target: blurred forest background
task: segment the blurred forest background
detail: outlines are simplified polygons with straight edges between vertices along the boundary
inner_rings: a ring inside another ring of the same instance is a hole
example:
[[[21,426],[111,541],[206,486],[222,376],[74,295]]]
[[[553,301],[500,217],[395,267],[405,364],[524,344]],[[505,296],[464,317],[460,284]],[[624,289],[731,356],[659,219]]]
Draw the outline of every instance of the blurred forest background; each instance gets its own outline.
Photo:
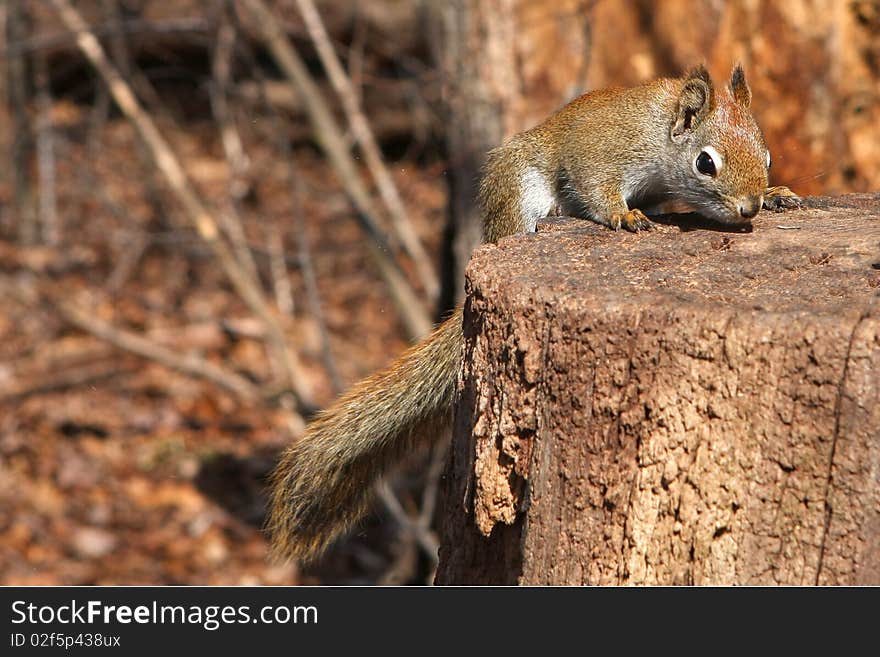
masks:
[[[755,96],[753,105],[773,154],[772,184],[786,184],[802,194],[880,190],[880,2],[839,0],[682,1],[678,0],[1,0],[0,5],[0,584],[176,584],[421,583],[430,581],[436,562],[435,516],[444,452],[416,454],[382,490],[367,524],[312,567],[271,564],[263,531],[264,479],[280,449],[300,434],[309,415],[353,382],[388,362],[460,298],[464,265],[479,233],[472,204],[484,152],[586,90],[678,73],[700,61],[725,80],[734,62],[743,62]]]

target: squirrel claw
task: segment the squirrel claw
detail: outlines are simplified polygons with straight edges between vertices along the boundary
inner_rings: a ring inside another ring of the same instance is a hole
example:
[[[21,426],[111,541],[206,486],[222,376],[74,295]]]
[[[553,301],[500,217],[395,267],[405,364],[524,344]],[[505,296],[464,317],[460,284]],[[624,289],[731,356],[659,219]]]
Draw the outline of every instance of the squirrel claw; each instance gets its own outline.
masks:
[[[790,209],[796,209],[801,207],[801,198],[798,196],[787,187],[783,186],[768,187],[764,194],[763,205],[764,209],[780,212]]]
[[[631,232],[637,233],[643,230],[652,230],[655,226],[642,211],[638,209],[633,209],[623,213],[616,213],[611,216],[610,227],[615,230],[624,229]]]

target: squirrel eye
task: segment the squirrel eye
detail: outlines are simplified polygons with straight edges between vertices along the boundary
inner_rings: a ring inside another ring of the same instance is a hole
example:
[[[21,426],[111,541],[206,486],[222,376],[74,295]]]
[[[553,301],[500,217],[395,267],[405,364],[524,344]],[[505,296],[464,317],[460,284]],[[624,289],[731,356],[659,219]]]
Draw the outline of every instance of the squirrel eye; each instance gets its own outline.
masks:
[[[712,177],[715,177],[717,173],[716,165],[711,155],[706,150],[702,150],[695,160],[695,168],[700,174]]]

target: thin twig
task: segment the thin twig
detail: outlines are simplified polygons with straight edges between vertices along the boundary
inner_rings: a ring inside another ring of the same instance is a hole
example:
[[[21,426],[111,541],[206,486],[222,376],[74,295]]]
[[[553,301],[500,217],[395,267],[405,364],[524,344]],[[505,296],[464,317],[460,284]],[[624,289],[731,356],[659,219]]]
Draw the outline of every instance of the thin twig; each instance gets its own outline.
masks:
[[[240,211],[241,201],[251,189],[249,162],[229,108],[229,96],[233,57],[236,43],[236,29],[229,16],[232,9],[230,0],[216,0],[215,7],[217,18],[217,37],[212,59],[213,82],[210,86],[211,107],[220,131],[221,141],[228,166],[230,180],[224,205],[225,209],[219,216],[222,225],[232,243],[240,262],[258,285],[260,280],[253,253],[248,244]],[[276,306],[286,317],[293,314],[293,298],[288,277],[281,238],[278,230],[267,226],[265,232],[269,266]],[[268,358],[274,377],[279,381],[285,378],[283,364],[277,362],[271,353],[271,344],[267,344]]]
[[[96,85],[95,96],[88,113],[88,117],[86,121],[85,149],[85,156],[83,166],[79,167],[80,190],[91,190],[95,188],[102,191],[104,186],[95,184],[94,165],[98,162],[101,149],[101,136],[109,117],[110,107],[110,99],[108,89],[103,85]],[[112,208],[111,212],[116,215],[119,208],[112,200],[109,204]]]
[[[161,20],[151,20],[126,18],[121,22],[112,19],[94,26],[93,33],[102,37],[112,36],[117,32],[127,35],[172,35],[174,39],[179,41],[183,35],[191,34],[201,36],[208,41],[211,26],[205,19],[196,17],[184,17]],[[58,50],[64,50],[72,44],[76,48],[76,36],[68,32],[59,32],[51,33],[39,32],[19,41],[7,43],[5,48],[0,49],[0,59],[16,55],[28,55],[34,52],[45,51],[51,56],[59,54]],[[23,4],[27,0],[17,0]],[[3,2],[8,6],[12,2]]]
[[[230,167],[231,181],[229,186],[231,197],[237,201],[245,197],[250,189],[249,171],[250,163],[243,146],[241,138],[233,123],[229,109],[229,98],[233,56],[236,44],[236,32],[234,24],[229,20],[230,0],[217,0],[217,27],[216,42],[212,59],[212,68],[213,82],[210,95],[213,111],[220,128],[221,142]]]
[[[355,5],[355,11],[353,32],[348,50],[347,65],[350,80],[358,102],[362,102],[363,96],[362,90],[364,82],[364,54],[368,24],[363,15]]]
[[[419,545],[409,536],[403,536],[395,546],[396,555],[392,564],[384,569],[376,584],[380,586],[397,586],[405,584],[413,579],[418,568]]]
[[[303,62],[288,40],[278,21],[262,0],[242,0],[241,4],[247,8],[278,65],[296,89],[302,99],[316,138],[321,145],[355,209],[357,219],[369,237],[368,247],[380,274],[388,286],[392,299],[411,338],[420,338],[429,332],[432,323],[420,300],[404,277],[376,221],[377,214],[340,129],[333,117],[333,113],[326,103]],[[66,0],[52,0],[57,3]]]
[[[281,232],[276,222],[270,225],[265,226],[267,252],[269,256],[270,270],[271,271],[276,304],[281,312],[288,316],[292,316],[294,311],[294,301],[288,272],[284,256],[284,247]]]
[[[80,329],[123,350],[155,362],[174,370],[210,381],[243,399],[251,401],[258,400],[262,397],[260,390],[246,379],[237,374],[226,370],[192,353],[182,354],[158,344],[153,341],[132,332],[121,329],[99,319],[93,314],[70,303],[55,299],[52,303],[63,319]]]
[[[432,448],[430,462],[425,480],[421,504],[421,508],[418,520],[419,524],[426,528],[430,527],[436,507],[439,490],[439,483],[445,466],[448,449],[448,441],[436,444]]]
[[[235,256],[239,264],[249,278],[254,287],[259,287],[260,279],[252,251],[250,247],[238,209],[238,205],[234,199],[227,199],[225,207],[217,212],[217,218],[220,225],[232,244]]]
[[[297,258],[305,286],[307,303],[318,328],[321,338],[321,348],[322,360],[327,371],[334,393],[338,395],[343,389],[342,379],[332,351],[325,317],[323,312],[321,299],[316,276],[312,262],[310,244],[302,216],[301,204],[297,203],[293,207],[297,244]],[[291,166],[291,186],[295,187],[297,182]]]
[[[87,362],[75,367],[59,371],[53,370],[25,380],[17,379],[10,385],[0,387],[0,401],[6,401],[24,398],[32,395],[78,387],[117,375],[124,370],[117,356],[108,360]]]
[[[302,199],[302,182],[296,171],[291,147],[287,139],[280,139],[281,157],[286,164],[291,212],[294,224],[293,232],[297,243],[297,260],[304,283],[308,308],[318,328],[321,338],[322,359],[334,392],[337,396],[342,390],[342,380],[331,349],[328,331],[311,255],[311,250],[306,226],[303,218]],[[266,109],[270,112],[276,127],[275,133],[280,133],[279,119],[267,101]]]
[[[431,299],[436,299],[439,292],[439,282],[430,260],[412,226],[396,185],[385,164],[378,145],[361,108],[358,96],[333,47],[320,16],[312,0],[297,0],[297,5],[326,72],[340,100],[354,137],[358,144],[384,204],[389,212],[395,233],[407,253],[413,261],[423,286]]]
[[[124,21],[122,9],[120,5],[121,0],[102,0],[102,9],[104,14],[108,16],[110,29],[109,38],[112,56],[124,77],[130,80],[133,88],[140,97],[144,99],[147,105],[157,108],[162,106],[158,93],[149,81],[134,65],[127,41],[127,35],[123,29]]]
[[[28,162],[30,151],[30,125],[27,113],[28,93],[24,57],[19,53],[8,57],[6,61],[8,81],[7,90],[12,122],[11,172],[16,214],[15,220],[19,242],[26,245],[36,243],[38,236],[37,218],[31,203],[31,183],[27,173],[29,169]],[[27,11],[24,2],[5,3],[8,11],[6,18],[7,38],[7,45],[17,44],[23,38],[26,31]]]
[[[266,325],[271,340],[286,366],[291,388],[301,409],[309,411],[314,408],[309,388],[296,355],[287,347],[282,329],[258,288],[238,263],[227,244],[221,238],[217,224],[196,192],[175,155],[149,116],[143,110],[129,87],[109,61],[97,39],[68,0],[50,0],[63,24],[76,34],[77,45],[108,86],[117,105],[130,121],[148,148],[157,166],[201,238],[209,245],[222,268],[240,296]]]
[[[119,70],[123,79],[130,80],[133,89],[147,107],[151,107],[151,112],[159,115],[162,120],[168,123],[173,122],[154,87],[135,64],[128,44],[127,35],[122,28],[125,21],[121,5],[122,0],[101,0],[102,12],[107,17],[110,28],[109,37],[110,56],[113,63]],[[167,212],[162,198],[161,189],[150,155],[143,143],[139,142],[134,145],[138,161],[144,172],[146,198],[155,218],[164,224],[170,223],[166,219]]]
[[[403,508],[395,494],[386,481],[383,480],[376,485],[378,496],[386,510],[400,527],[406,532],[411,534],[428,557],[436,560],[439,547],[439,542],[433,532],[413,521]]]
[[[173,370],[210,381],[237,395],[241,399],[257,401],[266,398],[259,388],[243,377],[214,364],[192,353],[181,353],[164,346],[152,339],[114,326],[56,294],[48,294],[37,289],[33,286],[24,286],[12,283],[0,286],[0,293],[8,294],[27,307],[33,307],[41,303],[47,304],[66,322],[95,337],[117,348],[158,363]]]
[[[311,256],[311,252],[306,225],[303,219],[302,198],[302,182],[295,169],[294,155],[289,140],[282,138],[276,140],[280,153],[280,158],[286,165],[291,213],[294,223],[293,232],[297,245],[296,263],[299,267],[305,285],[307,305],[316,324],[321,338],[322,359],[330,381],[334,394],[338,395],[343,389],[342,382],[330,344],[329,335]],[[283,135],[283,128],[277,112],[265,93],[265,82],[257,69],[259,98],[262,109],[269,115],[271,123],[271,132],[276,135]],[[269,253],[270,263],[273,256]]]
[[[106,288],[112,293],[118,292],[129,279],[146,251],[151,242],[149,238],[144,232],[140,232],[131,239],[127,239],[122,248],[121,254],[116,264],[107,279]]]
[[[220,132],[221,141],[229,168],[230,180],[225,208],[217,215],[221,225],[228,236],[241,266],[246,270],[256,284],[260,280],[252,252],[249,247],[239,209],[239,202],[247,193],[250,187],[248,178],[249,162],[244,150],[241,139],[232,120],[227,102],[231,69],[232,55],[234,51],[236,34],[233,26],[229,20],[226,8],[227,0],[220,0],[217,35],[212,62],[213,82],[210,89],[211,106]]]
[[[55,135],[52,118],[52,101],[48,69],[45,56],[37,56],[35,62],[36,102],[38,114],[36,124],[37,168],[38,174],[40,235],[44,244],[54,246],[58,244],[60,237],[58,221],[56,185]]]

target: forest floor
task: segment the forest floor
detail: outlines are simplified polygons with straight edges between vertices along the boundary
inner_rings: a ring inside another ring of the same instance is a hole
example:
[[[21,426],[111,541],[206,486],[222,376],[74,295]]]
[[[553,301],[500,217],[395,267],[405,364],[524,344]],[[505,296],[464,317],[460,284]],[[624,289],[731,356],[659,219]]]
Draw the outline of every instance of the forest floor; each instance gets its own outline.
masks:
[[[98,319],[138,333],[182,353],[196,353],[252,381],[272,379],[273,368],[261,338],[261,326],[236,295],[214,259],[165,194],[150,194],[151,177],[139,163],[137,142],[128,123],[114,113],[85,140],[81,107],[59,101],[52,109],[58,130],[58,197],[60,240],[56,247],[20,247],[6,231],[0,243],[0,282],[22,293],[0,298],[0,585],[177,584],[315,584],[420,581],[431,574],[413,565],[403,575],[394,570],[396,531],[376,510],[360,531],[308,571],[269,562],[264,528],[265,478],[281,449],[302,431],[303,418],[281,406],[247,402],[205,380],[188,376],[122,351],[64,321],[50,299],[72,301]],[[286,166],[265,139],[253,138],[248,146],[253,187],[241,206],[243,221],[267,295],[272,298],[272,278],[266,256],[268,235],[279,235],[286,255],[297,254],[296,232],[302,225],[308,237],[330,343],[342,388],[383,365],[406,346],[406,339],[381,282],[370,265],[364,235],[328,166],[309,143],[295,146],[296,174],[301,181],[298,209],[292,204]],[[446,188],[441,161],[404,155],[392,169],[415,227],[429,253],[439,255]],[[283,319],[287,340],[305,366],[306,384],[321,407],[336,394],[321,354],[321,329],[306,304],[303,279],[295,258],[287,258],[293,310]],[[167,125],[175,149],[206,199],[222,199],[228,190],[227,165],[212,122],[188,122],[184,131]],[[9,186],[0,187],[0,204],[8,209],[12,202]],[[405,478],[400,501],[408,505]],[[44,301],[27,303],[28,294]]]

